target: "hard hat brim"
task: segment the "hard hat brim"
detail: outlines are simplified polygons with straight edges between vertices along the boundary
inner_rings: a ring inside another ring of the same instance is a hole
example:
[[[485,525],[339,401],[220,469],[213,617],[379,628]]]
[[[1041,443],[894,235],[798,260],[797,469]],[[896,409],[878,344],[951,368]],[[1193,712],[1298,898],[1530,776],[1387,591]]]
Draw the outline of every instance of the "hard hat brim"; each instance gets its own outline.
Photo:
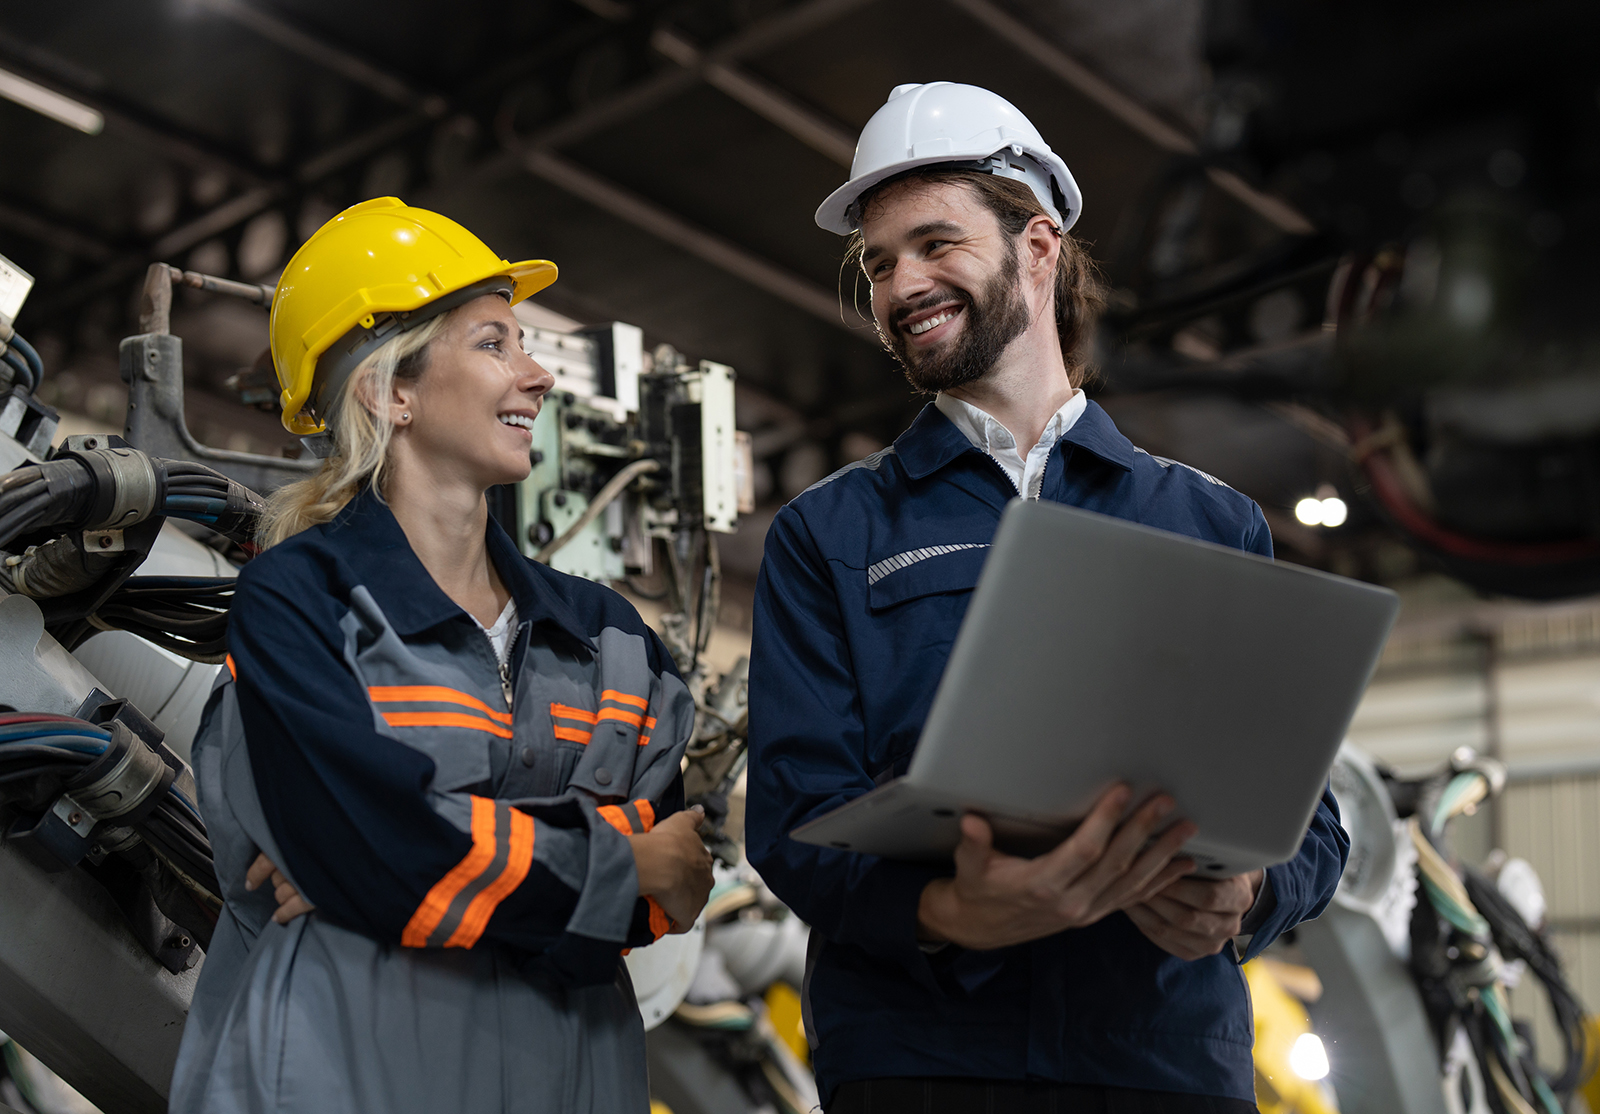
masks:
[[[848,235],[858,230],[859,225],[850,219],[850,210],[864,194],[888,179],[919,168],[947,164],[953,166],[974,161],[984,156],[954,159],[947,153],[929,157],[907,159],[853,178],[830,194],[817,209],[814,218],[817,226],[840,235]],[[1069,203],[1070,212],[1062,214],[1062,230],[1066,231],[1076,223],[1082,206],[1081,197],[1075,181],[1063,161],[1053,153],[1047,156],[1030,149],[1027,153],[1054,175]]]

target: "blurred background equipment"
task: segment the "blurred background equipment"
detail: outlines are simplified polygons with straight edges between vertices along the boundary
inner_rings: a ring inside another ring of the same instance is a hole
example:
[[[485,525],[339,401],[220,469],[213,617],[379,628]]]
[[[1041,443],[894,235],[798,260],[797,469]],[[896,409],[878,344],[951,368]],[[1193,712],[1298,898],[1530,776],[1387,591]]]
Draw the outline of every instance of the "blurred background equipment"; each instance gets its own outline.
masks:
[[[1112,308],[1095,342],[1093,396],[1139,447],[1201,467],[1262,504],[1281,558],[1397,587],[1403,616],[1354,725],[1338,788],[1350,828],[1391,834],[1359,842],[1341,900],[1268,969],[1254,970],[1263,1110],[1319,1102],[1354,1109],[1517,1110],[1494,1071],[1535,1111],[1565,1078],[1577,1029],[1542,975],[1553,956],[1579,1002],[1600,994],[1600,455],[1600,271],[1600,7],[1583,0],[1393,4],[1312,0],[541,0],[508,8],[403,0],[377,32],[361,8],[296,0],[89,0],[79,5],[12,5],[0,14],[0,473],[25,470],[0,496],[0,520],[39,524],[1,545],[0,650],[32,680],[16,711],[76,716],[93,690],[129,699],[182,759],[208,689],[231,577],[250,549],[215,529],[239,488],[263,494],[311,467],[277,422],[262,303],[301,240],[347,204],[391,193],[458,218],[511,257],[560,259],[563,283],[516,308],[534,352],[561,381],[538,425],[534,479],[494,503],[526,554],[617,585],[663,633],[702,702],[688,784],[720,821],[719,856],[738,864],[746,652],[754,581],[767,525],[786,498],[891,442],[920,408],[856,307],[864,293],[811,213],[848,175],[856,135],[895,83],[944,79],[991,88],[1022,108],[1069,163],[1088,203],[1076,228],[1103,270]],[[194,972],[172,975],[140,940],[154,940],[82,866],[47,876],[3,846],[0,1029],[76,1080],[98,1079],[104,1109],[140,1109],[166,1082],[160,1058]],[[694,1085],[657,1096],[677,1111],[780,1109],[793,1082],[792,972],[769,983],[695,981],[720,952],[718,920],[708,919],[700,959],[662,960],[652,1065],[701,1064]],[[46,526],[36,482],[118,458],[117,433],[176,486],[138,522],[92,527],[119,508],[68,508]],[[1459,747],[1504,765],[1506,782],[1431,833],[1435,810],[1394,796],[1402,784],[1448,789]],[[34,908],[51,910],[74,957],[6,952],[38,929]],[[1412,917],[1436,917],[1444,964],[1425,977],[1412,968]],[[743,945],[790,922],[760,900],[732,915]],[[1542,944],[1494,927],[1499,909],[1460,866],[1489,878]],[[25,1110],[27,1068],[14,1068],[0,1100]],[[27,979],[58,970],[56,1006]],[[1505,960],[1499,983],[1468,952]]]

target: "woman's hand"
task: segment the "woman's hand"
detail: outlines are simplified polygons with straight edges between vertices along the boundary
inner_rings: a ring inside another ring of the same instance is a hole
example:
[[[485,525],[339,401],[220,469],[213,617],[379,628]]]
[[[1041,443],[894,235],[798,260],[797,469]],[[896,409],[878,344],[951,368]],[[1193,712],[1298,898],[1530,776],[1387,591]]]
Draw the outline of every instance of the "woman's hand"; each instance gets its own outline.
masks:
[[[647,833],[628,836],[635,859],[640,894],[655,898],[674,923],[673,933],[683,933],[690,929],[706,902],[713,883],[711,855],[697,833],[705,819],[703,810],[696,806],[666,818]]]
[[[248,869],[246,877],[246,890],[253,891],[270,879],[274,888],[274,896],[279,906],[271,918],[278,924],[285,925],[298,916],[314,911],[315,907],[304,899],[273,862],[261,852]]]

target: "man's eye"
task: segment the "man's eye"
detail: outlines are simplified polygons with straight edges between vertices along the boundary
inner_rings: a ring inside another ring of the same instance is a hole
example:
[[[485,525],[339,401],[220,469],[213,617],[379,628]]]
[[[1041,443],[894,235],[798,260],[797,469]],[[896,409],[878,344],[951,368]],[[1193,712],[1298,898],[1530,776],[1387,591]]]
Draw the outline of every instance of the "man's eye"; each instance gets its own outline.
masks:
[[[944,247],[949,245],[949,241],[933,240],[927,242],[925,249],[929,255]]]

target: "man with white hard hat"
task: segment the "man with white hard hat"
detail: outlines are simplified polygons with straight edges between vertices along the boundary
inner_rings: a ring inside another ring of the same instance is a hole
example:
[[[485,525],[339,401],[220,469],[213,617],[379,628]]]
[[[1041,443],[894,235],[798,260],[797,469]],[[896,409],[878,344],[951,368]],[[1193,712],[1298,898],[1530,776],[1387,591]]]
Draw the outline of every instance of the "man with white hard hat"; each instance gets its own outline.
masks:
[[[861,133],[850,180],[818,208],[818,225],[851,238],[849,251],[871,284],[872,313],[881,338],[917,390],[935,397],[893,446],[837,472],[785,506],[770,529],[756,600],[751,677],[748,856],[775,892],[813,927],[805,999],[818,1082],[829,1114],[951,1111],[1253,1112],[1251,1003],[1237,965],[1329,902],[1349,848],[1331,794],[1324,795],[1297,858],[1222,882],[1189,877],[1194,863],[1175,855],[1194,828],[1172,821],[1170,797],[1131,803],[1124,787],[1109,790],[1069,840],[1031,861],[996,852],[984,820],[967,815],[953,868],[897,862],[798,843],[787,832],[905,771],[1004,505],[1011,498],[1049,499],[1268,556],[1272,539],[1259,507],[1212,476],[1134,448],[1083,392],[1085,347],[1102,303],[1091,262],[1067,232],[1081,213],[1081,194],[1065,164],[1015,106],[984,88],[938,82],[897,87]],[[1071,724],[1073,677],[1060,678],[1064,741]]]

